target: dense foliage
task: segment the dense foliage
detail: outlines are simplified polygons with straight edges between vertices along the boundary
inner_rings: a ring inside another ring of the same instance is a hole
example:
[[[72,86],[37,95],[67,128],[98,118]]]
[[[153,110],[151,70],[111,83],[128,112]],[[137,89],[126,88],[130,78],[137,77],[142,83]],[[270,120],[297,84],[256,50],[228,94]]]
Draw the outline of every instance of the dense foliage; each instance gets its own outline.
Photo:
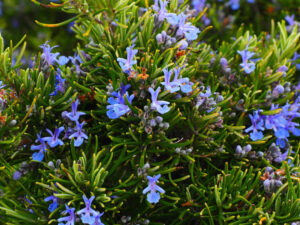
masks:
[[[56,41],[40,41],[24,37],[18,42],[9,42],[0,37],[0,224],[131,224],[300,224],[300,162],[299,158],[300,142],[300,79],[299,28],[297,20],[297,1],[277,1],[273,4],[260,0],[205,1],[155,0],[69,0],[46,2],[33,0],[27,5],[49,11],[54,10],[66,20],[55,23],[37,18],[36,23],[45,29],[54,29],[48,32]],[[55,35],[57,28],[72,23],[73,36],[77,38],[77,46],[72,46],[73,41],[68,42],[68,35]],[[30,48],[31,60],[27,60],[26,48],[27,40],[38,45]],[[273,11],[266,16],[263,24],[259,22],[268,8],[272,7]],[[285,10],[279,13],[279,7],[284,4]],[[253,21],[253,10],[259,13]],[[273,12],[276,20],[270,20]],[[55,46],[56,42],[66,46]]]

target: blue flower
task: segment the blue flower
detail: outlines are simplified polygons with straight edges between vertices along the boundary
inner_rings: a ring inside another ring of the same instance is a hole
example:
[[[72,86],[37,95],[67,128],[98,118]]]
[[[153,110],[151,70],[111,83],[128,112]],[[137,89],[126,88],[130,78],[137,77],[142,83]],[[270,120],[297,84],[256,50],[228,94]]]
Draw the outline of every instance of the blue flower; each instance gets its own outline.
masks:
[[[85,208],[82,209],[77,212],[78,215],[81,215],[81,219],[83,223],[92,224],[96,223],[95,222],[95,217],[99,214],[96,211],[91,208],[92,201],[94,200],[95,196],[93,196],[89,199],[84,195],[83,194],[83,199],[85,204]]]
[[[53,195],[49,196],[44,199],[45,202],[52,201],[54,202],[50,204],[48,208],[49,211],[52,212],[57,208],[58,204],[58,198]]]
[[[161,88],[159,87],[158,87],[155,92],[154,89],[150,87],[149,89],[148,89],[151,94],[152,103],[151,104],[151,108],[156,110],[161,114],[167,113],[170,109],[167,105],[170,104],[169,102],[165,101],[159,101],[157,100],[158,94],[159,93]]]
[[[60,56],[58,60],[57,61],[58,64],[62,66],[67,64],[68,63],[70,59],[68,57],[64,56]]]
[[[62,140],[59,139],[60,132],[61,133],[64,129],[63,125],[62,127],[56,128],[54,133],[52,133],[52,131],[48,129],[45,130],[52,136],[50,137],[43,137],[42,139],[45,141],[47,141],[48,145],[52,148],[56,147],[58,145],[62,145],[64,144]]]
[[[170,70],[170,71],[165,68],[164,70],[163,68],[164,77],[165,81],[160,83],[163,85],[164,85],[165,89],[171,92],[172,93],[176,92],[176,91],[180,90],[180,88],[178,82],[174,82],[174,81],[172,82],[170,81],[172,73],[172,70]],[[174,79],[175,81],[175,78]]]
[[[74,146],[77,147],[81,146],[82,142],[83,144],[84,139],[88,140],[88,136],[84,133],[83,133],[82,129],[84,124],[85,124],[84,120],[81,124],[77,121],[76,122],[77,127],[76,128],[77,132],[76,132],[69,136],[69,140],[70,139],[77,137],[76,138],[74,141]]]
[[[174,69],[174,73],[175,73],[173,81],[169,80],[171,79],[172,71],[168,71],[165,67],[165,69],[163,69],[165,81],[161,83],[164,85],[165,89],[173,93],[181,89],[182,92],[187,93],[191,92],[193,83],[189,81],[189,78],[179,78],[181,68],[178,67]]]
[[[240,7],[240,0],[229,0],[228,4],[231,6],[232,10],[238,10]]]
[[[179,46],[179,50],[183,50],[187,49],[188,45],[188,42],[185,40],[180,40],[182,41],[178,42],[177,46]]]
[[[95,223],[94,221],[93,225],[104,225],[101,220],[100,217],[105,213],[98,213],[97,217],[96,215],[95,218]]]
[[[285,18],[285,19],[288,23],[290,25],[286,26],[286,29],[289,31],[292,31],[290,30],[294,27],[292,26],[295,26],[296,22],[295,21],[295,15],[288,16],[288,14]]]
[[[287,76],[286,75],[287,70],[288,72],[288,67],[284,65],[280,67],[279,67],[276,72],[282,72],[283,73],[283,77]]]
[[[177,33],[176,31],[176,36],[181,37],[184,35],[184,36],[188,41],[192,41],[197,39],[198,35],[200,32],[200,30],[189,22],[186,23],[186,20],[187,16],[183,13],[182,13],[177,16],[176,14],[170,13],[169,13],[167,17],[167,19],[170,24],[176,26],[174,25],[178,26]]]
[[[76,74],[81,74],[79,73],[83,72],[80,68],[80,64],[84,63],[83,62],[78,53],[76,52],[74,55],[74,57],[70,56],[69,55],[69,59],[70,59],[72,63],[75,67]]]
[[[118,61],[121,68],[123,72],[124,72],[129,74],[132,69],[132,66],[136,64],[138,62],[135,60],[133,60],[134,56],[137,54],[138,50],[134,50],[134,45],[131,46],[126,48],[127,54],[127,59],[121,58],[117,58],[117,62]]]
[[[241,51],[238,51],[239,55],[240,54],[242,58],[242,63],[240,65],[244,70],[247,74],[249,74],[255,70],[255,63],[252,62],[248,63],[248,61],[255,53],[250,52],[247,50],[248,46],[247,46],[245,50]]]
[[[40,144],[41,145],[31,145],[31,150],[33,151],[37,151],[38,149],[38,152],[33,153],[32,158],[34,160],[41,162],[43,160],[44,156],[44,154],[47,150],[47,148],[46,143],[45,143],[43,138],[41,138],[41,134],[37,134],[38,139],[35,141],[38,142],[39,140]]]
[[[56,96],[58,91],[62,93],[66,92],[65,91],[65,78],[64,80],[61,76],[61,71],[62,70],[58,69],[56,74],[55,77],[55,89],[51,94],[50,92],[50,96]]]
[[[255,141],[258,140],[262,139],[264,137],[262,132],[264,129],[263,124],[264,126],[264,122],[263,119],[259,114],[259,110],[255,111],[253,111],[253,117],[250,113],[249,116],[250,117],[252,124],[252,126],[251,126],[244,131],[247,132],[247,133],[251,131],[250,136],[251,140]],[[260,129],[261,131],[259,131]]]
[[[48,44],[49,41],[46,42],[46,43],[40,46],[43,50],[42,56],[46,61],[48,64],[49,65],[53,65],[57,60],[57,58],[60,53],[51,53],[52,49],[58,47],[58,46],[49,47],[51,46],[49,45]]]
[[[206,0],[193,0],[192,3],[193,8],[198,12],[196,13],[198,13],[204,10],[205,6]]]
[[[296,69],[299,70],[300,70],[300,65],[299,60],[297,63],[296,61],[300,58],[300,54],[299,54],[296,52],[295,52],[293,57],[291,61],[293,62],[291,63],[296,65]]]
[[[6,85],[3,85],[3,81],[0,81],[0,89],[4,88]]]
[[[131,86],[129,85],[123,85],[123,82],[121,85],[121,90],[117,92],[115,90],[111,95],[113,96],[108,98],[108,103],[110,103],[111,104],[106,107],[108,109],[107,114],[107,115],[110,119],[114,119],[118,118],[123,115],[129,112],[130,110],[130,108],[125,103],[125,98],[128,100],[129,104],[132,104],[132,99],[133,101],[134,96],[133,94],[129,96],[128,92],[126,90]]]
[[[188,80],[190,79],[186,77],[184,78],[179,78],[180,73],[181,69],[180,67],[176,67],[175,69],[174,67],[174,78],[173,82],[178,83],[178,84],[180,87],[182,92],[184,93],[188,93],[192,92],[192,89],[193,83]]]
[[[164,193],[166,192],[160,187],[156,184],[161,175],[159,174],[154,177],[148,176],[147,175],[148,182],[148,186],[143,190],[143,194],[149,193],[147,195],[147,201],[150,203],[156,203],[158,202],[160,198],[160,194],[157,192]],[[150,193],[147,192],[151,191],[150,192]]]
[[[13,179],[15,180],[19,180],[22,176],[23,175],[20,171],[16,170],[13,175]]]
[[[76,101],[72,103],[72,112],[66,113],[65,116],[67,116],[70,120],[75,122],[78,121],[78,120],[81,115],[86,115],[84,114],[86,113],[77,111],[78,106],[79,102],[78,98]]]
[[[158,1],[158,0],[154,0],[153,10],[157,12],[158,14],[158,20],[159,22],[163,22],[166,17],[168,12],[167,11],[166,7],[168,3],[168,1],[160,0],[159,1],[160,5],[160,6],[159,8]]]
[[[75,208],[72,208],[70,209],[67,204],[65,204],[66,208],[66,210],[61,213],[66,214],[68,213],[70,215],[65,217],[59,218],[57,221],[60,223],[57,225],[75,225],[75,212],[74,214]],[[67,223],[62,223],[64,221]]]

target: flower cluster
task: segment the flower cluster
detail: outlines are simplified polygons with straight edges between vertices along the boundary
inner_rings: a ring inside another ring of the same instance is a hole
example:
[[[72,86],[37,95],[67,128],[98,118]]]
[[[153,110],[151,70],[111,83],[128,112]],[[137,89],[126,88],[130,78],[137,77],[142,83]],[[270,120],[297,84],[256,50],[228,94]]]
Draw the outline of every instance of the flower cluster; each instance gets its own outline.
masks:
[[[282,182],[284,178],[283,175],[282,177],[280,171],[274,171],[273,168],[269,167],[266,167],[265,172],[262,178],[261,178],[263,181],[264,191],[265,189],[266,193],[271,194],[276,191],[280,187],[284,184]]]
[[[104,225],[101,221],[100,217],[104,214],[94,210],[91,205],[95,197],[96,196],[92,196],[89,200],[85,195],[83,195],[83,199],[86,207],[76,212],[77,215],[79,215],[82,223],[92,225]],[[66,203],[66,210],[63,212],[61,213],[65,214],[69,214],[69,216],[63,217],[62,217],[58,219],[59,225],[74,225],[76,220],[75,209],[76,208],[72,208],[70,209]]]
[[[248,132],[252,131],[250,135],[251,140],[255,141],[264,138],[262,131],[266,129],[273,130],[276,137],[276,144],[282,148],[285,147],[288,142],[288,138],[291,133],[296,136],[300,136],[300,129],[298,128],[299,124],[293,121],[294,118],[300,117],[299,111],[300,107],[299,98],[292,104],[287,103],[283,107],[279,108],[279,106],[273,104],[271,108],[272,112],[274,110],[278,112],[272,115],[260,115],[259,110],[254,111],[253,116],[249,115],[251,119],[252,125],[244,131],[248,133]]]

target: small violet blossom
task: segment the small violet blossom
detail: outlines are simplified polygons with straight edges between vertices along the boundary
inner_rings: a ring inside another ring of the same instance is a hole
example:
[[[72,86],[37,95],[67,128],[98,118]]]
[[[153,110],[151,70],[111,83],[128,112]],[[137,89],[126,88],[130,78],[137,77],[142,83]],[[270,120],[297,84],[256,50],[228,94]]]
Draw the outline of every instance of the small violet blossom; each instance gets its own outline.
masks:
[[[279,67],[276,72],[280,72],[283,73],[283,77],[287,76],[286,75],[287,70],[288,72],[288,67],[284,65],[280,67]]]
[[[33,152],[32,159],[40,162],[42,161],[44,157],[44,153],[47,151],[47,147],[45,142],[43,138],[41,138],[41,134],[37,134],[38,139],[35,141],[38,142],[39,140],[40,144],[41,145],[31,145],[31,150],[34,151],[39,151],[34,153]]]
[[[176,68],[174,69],[174,73],[175,73],[173,81],[170,81],[172,73],[172,71],[168,71],[165,67],[165,69],[163,69],[165,81],[161,83],[166,87],[164,88],[172,93],[173,93],[181,89],[182,92],[187,93],[191,92],[193,83],[189,81],[189,78],[179,78],[179,73],[180,75],[181,68]]]
[[[170,104],[169,102],[165,101],[158,101],[157,98],[161,88],[159,87],[158,87],[155,92],[154,89],[150,87],[149,89],[148,89],[151,94],[152,103],[151,104],[151,108],[156,110],[161,114],[167,113],[170,109],[167,105]]]
[[[154,177],[148,176],[147,175],[148,182],[148,186],[143,190],[143,194],[149,193],[147,195],[147,201],[150,203],[158,203],[158,202],[160,198],[160,194],[157,192],[164,193],[166,192],[160,187],[156,184],[161,175],[159,174]],[[150,192],[150,193],[147,192],[151,191]]]
[[[64,56],[60,56],[58,60],[57,61],[58,64],[62,66],[67,64],[68,63],[70,59],[68,57]]]
[[[49,196],[44,199],[45,202],[52,201],[54,202],[50,204],[48,208],[49,211],[52,212],[57,208],[58,204],[58,198],[53,195]]]
[[[58,91],[62,93],[66,92],[65,91],[65,78],[64,80],[61,76],[61,71],[62,70],[58,69],[56,74],[55,77],[55,89],[51,94],[50,92],[50,96],[56,96],[58,92]]]
[[[83,62],[78,53],[76,52],[74,55],[74,57],[70,56],[69,55],[69,59],[70,59],[72,63],[75,67],[76,74],[80,74],[81,72],[85,72],[80,69],[80,64],[84,63]]]
[[[166,7],[168,3],[168,1],[166,0],[159,0],[160,5],[160,6],[159,8],[158,1],[158,0],[154,0],[153,10],[157,12],[158,14],[158,20],[159,22],[163,22],[166,17],[168,13],[167,9],[166,8]]]
[[[60,132],[61,133],[64,129],[63,125],[62,127],[56,128],[54,133],[52,133],[52,131],[48,129],[45,130],[52,136],[48,137],[44,137],[42,138],[45,142],[46,140],[48,144],[51,148],[54,148],[59,145],[63,145],[64,144],[62,140],[59,139]]]
[[[183,36],[189,41],[191,41],[196,40],[200,31],[197,27],[194,26],[189,22],[186,23],[186,20],[187,16],[183,13],[182,13],[177,16],[177,15],[173,13],[169,13],[167,19],[170,24],[178,27],[176,34],[177,37],[181,37]]]
[[[6,85],[3,85],[3,81],[0,81],[0,89],[4,88]]]
[[[92,201],[94,200],[95,196],[93,196],[89,199],[84,195],[83,194],[83,199],[85,204],[85,208],[82,209],[77,212],[78,215],[81,215],[81,219],[83,223],[90,224],[94,224],[95,222],[95,217],[99,214],[96,211],[91,208]]]
[[[118,61],[121,68],[123,72],[127,73],[128,75],[132,70],[132,66],[136,64],[138,62],[135,60],[133,60],[134,56],[138,53],[138,50],[134,49],[134,45],[131,46],[126,48],[127,54],[127,59],[121,58],[117,58],[117,62]]]
[[[105,213],[98,213],[98,215],[93,218],[95,218],[95,222],[91,225],[104,225],[101,220],[100,217]]]
[[[296,65],[296,69],[299,70],[300,70],[300,65],[299,60],[297,63],[296,61],[300,58],[300,54],[299,54],[296,52],[295,51],[293,58],[291,60],[293,65],[294,63]]]
[[[248,45],[246,49],[242,51],[238,51],[239,55],[240,54],[242,58],[242,63],[239,65],[244,69],[245,73],[249,74],[255,70],[255,63],[253,62],[248,63],[248,60],[252,59],[250,58],[256,53],[253,53],[247,50],[248,47]]]
[[[255,141],[258,140],[262,139],[264,137],[262,132],[264,129],[263,124],[264,126],[264,122],[263,119],[259,114],[259,110],[253,112],[253,116],[251,115],[248,116],[250,117],[252,124],[252,126],[251,126],[244,131],[247,132],[247,133],[251,131],[250,136],[251,140]],[[259,131],[260,129],[261,131]]]
[[[78,120],[81,115],[85,115],[85,113],[83,112],[78,112],[77,110],[79,102],[78,98],[76,101],[72,103],[72,112],[67,113],[64,115],[70,119],[70,120],[75,122],[78,121]]]
[[[120,91],[117,92],[115,91],[110,94],[113,96],[108,98],[108,103],[110,103],[111,104],[107,106],[108,112],[107,110],[107,115],[110,119],[114,119],[118,118],[123,115],[129,112],[131,110],[125,102],[125,98],[128,100],[129,104],[132,104],[132,99],[133,101],[134,96],[133,94],[129,96],[127,89],[130,88],[130,85],[124,85],[122,82],[121,86]]]
[[[295,19],[295,15],[287,16],[289,15],[285,16],[285,19],[289,25],[287,26],[286,27],[287,31],[291,31],[292,29],[296,24]]]
[[[180,40],[182,41],[178,42],[177,46],[179,46],[179,50],[186,50],[188,46],[188,42],[185,40]]]
[[[81,146],[85,138],[87,141],[88,137],[85,133],[83,133],[82,129],[84,124],[85,124],[84,120],[81,124],[77,121],[76,120],[76,125],[77,125],[76,129],[77,131],[71,135],[70,134],[69,139],[76,138],[74,141],[74,146],[77,147]]]
[[[193,0],[192,3],[193,8],[198,12],[196,13],[198,13],[204,10],[205,6],[206,0]]]
[[[60,55],[60,53],[51,53],[52,49],[58,47],[58,46],[49,47],[51,46],[49,45],[48,44],[49,41],[46,42],[46,43],[40,46],[43,50],[42,56],[46,61],[48,64],[49,65],[53,65],[57,60],[58,55]]]
[[[66,206],[66,210],[62,212],[64,213],[62,214],[67,214],[68,212],[69,216],[63,217],[58,219],[59,224],[57,225],[75,225],[75,212],[74,214],[75,208],[71,208],[71,210],[66,203],[65,205]],[[64,221],[67,223],[62,223]]]
[[[240,7],[240,0],[229,0],[229,2],[228,3],[232,10],[238,10]]]

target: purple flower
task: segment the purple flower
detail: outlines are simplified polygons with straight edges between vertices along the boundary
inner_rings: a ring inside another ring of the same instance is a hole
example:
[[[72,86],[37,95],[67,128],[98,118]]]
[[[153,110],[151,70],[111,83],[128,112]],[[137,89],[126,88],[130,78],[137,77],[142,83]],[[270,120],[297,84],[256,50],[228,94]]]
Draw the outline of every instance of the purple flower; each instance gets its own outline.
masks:
[[[169,102],[165,101],[159,101],[157,100],[158,94],[159,93],[161,88],[159,87],[158,87],[155,92],[154,89],[150,87],[149,89],[148,89],[151,94],[152,103],[151,104],[151,108],[156,110],[161,114],[167,113],[170,109],[167,105],[170,104]]]
[[[64,80],[61,76],[61,72],[60,69],[58,69],[56,74],[55,77],[55,89],[51,94],[50,92],[50,96],[56,96],[58,91],[62,93],[66,92],[65,91],[65,78]]]
[[[279,67],[276,72],[282,72],[283,73],[283,77],[287,76],[286,75],[287,70],[288,72],[288,67],[284,65],[280,67]]]
[[[231,6],[232,10],[238,10],[240,7],[240,0],[229,0],[228,4]]]
[[[134,56],[138,53],[138,50],[134,50],[134,45],[131,46],[126,48],[127,54],[127,59],[121,58],[117,58],[117,62],[118,61],[121,68],[123,72],[127,73],[129,74],[132,69],[132,66],[136,64],[138,62],[135,60],[133,60]]]
[[[296,22],[295,21],[295,15],[288,16],[288,14],[285,18],[285,19],[289,25],[287,26],[286,27],[287,30],[290,31],[292,30],[293,26],[295,26]]]
[[[75,208],[71,208],[71,210],[66,203],[65,205],[67,210],[63,211],[63,214],[67,214],[68,212],[69,216],[64,217],[60,218],[57,220],[59,223],[58,225],[75,225],[75,212],[74,214]],[[64,221],[67,223],[62,223]]]
[[[173,82],[178,84],[180,86],[181,90],[183,93],[187,93],[192,92],[192,89],[193,83],[188,80],[190,79],[186,77],[184,78],[179,78],[180,73],[181,69],[180,67],[176,67],[175,69],[174,67],[174,78]]]
[[[264,137],[262,132],[264,129],[263,124],[264,126],[264,122],[263,119],[259,114],[259,110],[255,111],[253,111],[253,117],[250,113],[249,116],[250,117],[252,124],[252,126],[251,126],[244,131],[246,132],[253,131],[250,134],[250,139],[254,141],[262,139]],[[259,131],[260,129],[261,131]]]
[[[85,208],[82,209],[77,212],[78,215],[81,215],[81,219],[83,223],[92,224],[96,223],[95,222],[95,217],[99,214],[96,211],[91,208],[92,201],[94,200],[95,196],[93,196],[89,199],[84,195],[83,194],[83,199],[85,204]]]
[[[41,133],[39,134],[37,134],[38,139],[36,139],[36,142],[40,141],[40,145],[31,145],[31,150],[34,151],[39,151],[34,153],[33,152],[32,159],[40,162],[42,161],[44,157],[44,153],[47,151],[47,147],[45,142],[43,138],[41,138]]]
[[[177,16],[177,15],[173,13],[169,13],[167,17],[167,19],[170,24],[178,27],[176,34],[176,36],[181,37],[184,35],[184,36],[188,41],[192,41],[197,39],[198,35],[200,32],[200,30],[189,22],[186,23],[186,20],[187,16],[183,13]]]
[[[132,99],[133,101],[134,96],[133,94],[129,96],[128,92],[126,90],[131,86],[129,85],[124,85],[122,82],[121,86],[120,91],[116,92],[115,90],[113,93],[110,94],[114,97],[109,97],[107,102],[111,104],[106,107],[108,109],[107,114],[107,115],[110,119],[114,119],[118,118],[123,115],[129,112],[130,110],[129,106],[125,104],[125,98],[127,99],[130,104],[132,104]]]
[[[94,221],[93,225],[104,225],[101,221],[100,217],[105,213],[98,213],[97,217],[96,215],[95,218],[95,223]]]
[[[188,42],[184,40],[180,40],[182,41],[178,42],[177,46],[179,46],[179,50],[183,50],[187,49],[188,45]]]
[[[60,132],[61,133],[64,129],[63,125],[62,127],[56,128],[54,133],[52,133],[52,131],[48,129],[45,130],[51,135],[51,137],[47,137],[41,138],[45,141],[47,141],[48,145],[52,148],[56,147],[58,145],[62,145],[64,144],[62,140],[59,139]]]
[[[19,180],[22,176],[23,175],[20,171],[16,170],[13,175],[13,179],[15,180]]]
[[[228,62],[226,58],[222,57],[220,60],[220,63],[223,70],[226,70],[224,69],[228,68]]]
[[[172,93],[176,92],[176,91],[180,90],[180,88],[178,82],[174,82],[174,81],[172,82],[170,81],[172,73],[172,70],[170,70],[170,71],[165,68],[166,69],[163,69],[165,81],[160,84],[164,85],[165,89],[171,92]],[[175,77],[174,80],[176,79],[177,80]]]
[[[3,85],[3,81],[0,81],[0,89],[4,88],[6,85]]]
[[[197,11],[198,14],[199,12],[204,10],[205,6],[206,0],[193,0],[192,3],[193,8]]]
[[[84,124],[85,124],[84,120],[81,124],[77,121],[76,122],[77,127],[76,128],[77,132],[76,132],[69,136],[69,139],[76,138],[74,141],[74,146],[77,147],[81,146],[82,142],[83,144],[84,139],[88,140],[88,136],[84,133],[83,133],[82,129]]]
[[[52,49],[58,47],[58,46],[49,47],[51,46],[49,45],[48,44],[49,41],[46,42],[46,43],[40,46],[43,50],[42,56],[46,61],[48,64],[49,65],[53,65],[57,60],[57,58],[60,53],[51,53]]]
[[[162,188],[157,185],[156,184],[161,175],[159,174],[154,177],[148,176],[147,175],[148,182],[148,186],[143,190],[143,194],[149,193],[147,195],[147,201],[150,203],[156,203],[158,202],[160,198],[160,194],[158,192],[162,193],[166,193],[165,192]],[[150,192],[150,193],[147,192],[151,191]]]
[[[78,120],[81,115],[85,115],[85,113],[83,112],[78,112],[77,110],[79,102],[78,98],[76,101],[72,103],[72,112],[66,113],[65,116],[66,116],[71,120],[75,122],[78,121]]]
[[[187,93],[191,92],[193,83],[189,81],[189,78],[179,78],[179,73],[180,75],[181,67],[180,69],[179,67],[174,69],[174,73],[175,73],[173,81],[170,81],[172,73],[172,71],[168,71],[167,69],[163,69],[165,80],[165,81],[161,83],[164,85],[165,89],[173,93],[181,89],[182,92]]]
[[[83,72],[80,68],[80,64],[84,63],[83,62],[78,53],[75,53],[74,56],[75,57],[69,56],[69,60],[70,59],[72,63],[75,67],[76,74],[81,74],[79,73]]]
[[[295,62],[300,58],[300,54],[299,54],[296,52],[295,52],[293,57],[292,60],[292,64],[295,64],[296,65],[296,69],[299,70],[300,70],[300,63]]]
[[[277,97],[275,98],[279,97],[279,95],[284,93],[284,87],[283,86],[279,84],[280,85],[278,85],[273,89],[272,93],[272,97]]]
[[[250,52],[247,50],[248,46],[247,46],[245,50],[241,51],[239,51],[237,52],[241,55],[242,59],[242,63],[240,65],[244,70],[247,74],[249,74],[255,70],[255,63],[252,62],[248,63],[248,59],[249,61],[250,59],[255,53]]]
[[[64,56],[60,56],[58,60],[57,61],[58,64],[62,66],[67,64],[68,63],[70,59],[68,57]]]
[[[168,3],[168,1],[164,0],[159,0],[160,5],[160,6],[159,8],[158,1],[158,0],[154,0],[153,10],[157,12],[158,14],[158,20],[159,22],[163,22],[166,17],[168,12],[166,8],[166,7]]]
[[[58,204],[58,198],[53,195],[49,196],[44,199],[45,202],[52,201],[54,202],[50,204],[48,208],[49,211],[52,212],[57,208]]]

